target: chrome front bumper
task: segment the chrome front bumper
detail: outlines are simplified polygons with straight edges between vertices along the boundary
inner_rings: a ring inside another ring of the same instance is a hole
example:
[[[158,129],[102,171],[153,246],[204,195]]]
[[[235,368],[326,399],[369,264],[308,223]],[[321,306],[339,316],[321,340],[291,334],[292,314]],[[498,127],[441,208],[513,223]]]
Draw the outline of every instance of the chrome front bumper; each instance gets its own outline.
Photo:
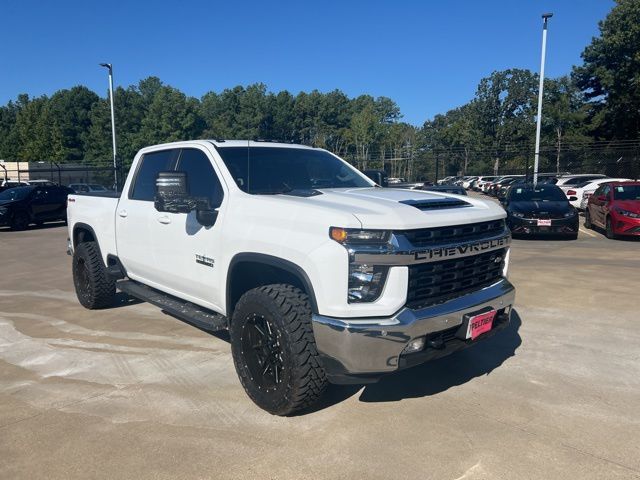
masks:
[[[503,316],[501,328],[506,327],[515,297],[515,289],[506,279],[502,279],[494,284],[483,289],[437,305],[415,310],[404,308],[391,317],[357,319],[335,318],[318,315],[313,315],[313,327],[316,344],[329,378],[336,383],[351,383],[347,379],[352,376],[366,378],[379,376],[416,363],[403,361],[402,352],[411,339],[460,326],[465,320],[465,316],[489,308],[502,312]],[[476,342],[459,340],[454,350],[450,348],[447,352],[470,346]],[[443,356],[446,348],[441,353],[435,352],[429,356],[425,350],[421,357],[426,359]],[[415,358],[421,354],[409,354]],[[484,335],[475,340],[481,340]]]

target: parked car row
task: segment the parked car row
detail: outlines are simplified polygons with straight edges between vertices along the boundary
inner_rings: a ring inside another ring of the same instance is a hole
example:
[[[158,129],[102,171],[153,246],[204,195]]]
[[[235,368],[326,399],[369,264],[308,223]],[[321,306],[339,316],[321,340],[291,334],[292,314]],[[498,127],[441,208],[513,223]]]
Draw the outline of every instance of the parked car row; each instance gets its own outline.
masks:
[[[534,187],[531,180],[521,175],[510,175],[482,181],[479,177],[469,183],[469,187],[498,198],[507,212],[507,222],[514,235],[544,235],[551,234],[577,238],[579,227],[579,210],[585,210],[585,228],[601,228],[609,239],[624,236],[640,236],[640,182],[622,178],[610,178],[600,174],[555,175],[551,174],[540,174],[537,183]]]

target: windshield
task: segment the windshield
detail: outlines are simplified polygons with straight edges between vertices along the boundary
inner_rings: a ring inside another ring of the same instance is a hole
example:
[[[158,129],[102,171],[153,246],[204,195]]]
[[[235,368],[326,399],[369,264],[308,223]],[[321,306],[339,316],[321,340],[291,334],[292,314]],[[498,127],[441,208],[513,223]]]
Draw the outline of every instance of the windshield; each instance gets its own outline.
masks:
[[[33,191],[33,187],[16,187],[7,190],[1,193],[0,194],[0,200],[9,201],[21,200],[25,198]]]
[[[621,185],[613,187],[613,191],[614,199],[619,200],[640,200],[640,185]]]
[[[304,190],[330,188],[372,187],[373,185],[369,180],[352,167],[325,151],[297,148],[257,147],[219,147],[218,150],[224,162],[240,189],[251,194],[272,194],[285,193],[295,190]]]
[[[567,201],[567,198],[563,192],[559,188],[554,185],[539,185],[535,188],[531,187],[512,187],[510,193],[510,200],[514,202],[527,201]]]

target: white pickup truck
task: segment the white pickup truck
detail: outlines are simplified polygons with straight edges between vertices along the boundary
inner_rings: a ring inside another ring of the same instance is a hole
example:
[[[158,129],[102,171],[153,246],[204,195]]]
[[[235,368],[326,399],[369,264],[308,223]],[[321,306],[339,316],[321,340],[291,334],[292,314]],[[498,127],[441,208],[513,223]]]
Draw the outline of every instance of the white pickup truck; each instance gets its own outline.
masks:
[[[154,304],[174,316],[207,330],[228,329],[236,371],[246,392],[257,405],[273,414],[286,415],[311,405],[321,395],[327,383],[368,383],[389,373],[440,357],[480,341],[508,325],[516,291],[507,279],[510,238],[501,206],[474,198],[423,191],[381,188],[340,158],[327,151],[298,145],[248,141],[200,141],[163,144],[142,149],[136,156],[121,194],[80,193],[68,196],[69,254],[73,255],[73,277],[78,299],[87,309],[110,307],[117,289]]]

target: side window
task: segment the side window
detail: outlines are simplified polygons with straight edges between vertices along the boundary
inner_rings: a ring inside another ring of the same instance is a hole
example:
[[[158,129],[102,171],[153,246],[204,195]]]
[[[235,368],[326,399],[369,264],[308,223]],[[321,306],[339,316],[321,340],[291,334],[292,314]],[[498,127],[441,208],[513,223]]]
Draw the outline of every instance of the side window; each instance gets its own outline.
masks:
[[[163,150],[144,154],[140,160],[140,164],[138,167],[134,182],[130,190],[129,198],[133,200],[138,200],[153,201],[155,196],[156,187],[155,186],[156,178],[159,172],[171,170],[177,151],[178,150]]]
[[[212,165],[210,160],[205,153],[197,149],[183,149],[176,169],[187,173],[189,191],[191,196],[196,197],[204,197],[208,198],[212,207],[217,208],[221,203],[223,196],[222,188],[216,173]]]
[[[605,195],[603,196],[608,197],[610,192],[610,188],[609,185],[606,185],[603,189],[601,193],[601,195]]]

